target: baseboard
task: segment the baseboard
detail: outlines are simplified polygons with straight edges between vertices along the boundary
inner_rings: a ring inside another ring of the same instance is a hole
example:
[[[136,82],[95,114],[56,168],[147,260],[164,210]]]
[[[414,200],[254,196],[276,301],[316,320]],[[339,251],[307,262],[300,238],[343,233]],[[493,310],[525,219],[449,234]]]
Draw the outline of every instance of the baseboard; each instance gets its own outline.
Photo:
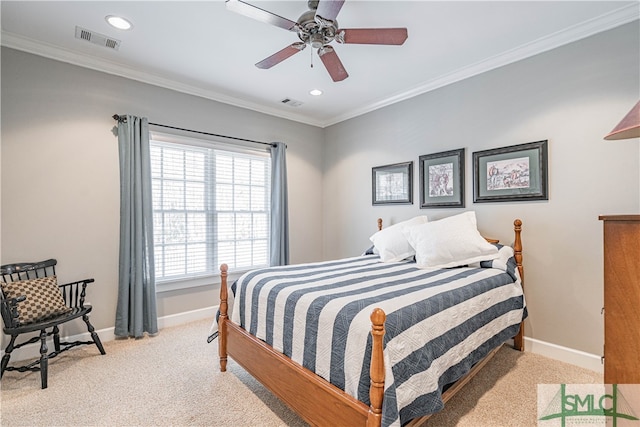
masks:
[[[214,318],[218,309],[217,305],[196,310],[165,316],[158,318],[158,328],[161,329],[168,327],[176,326],[191,322],[208,318]]]
[[[219,306],[212,306],[196,310],[160,317],[158,319],[158,329],[161,330],[168,327],[176,326],[198,320],[209,318],[213,319]],[[33,343],[17,349],[11,353],[11,363],[24,360],[33,359],[39,356],[40,343]],[[108,342],[116,339],[113,326],[96,331],[98,334],[102,343]],[[87,341],[91,340],[90,334],[86,331],[85,333],[69,336],[61,337],[61,340],[70,342],[77,341]],[[53,339],[49,337],[47,344],[51,350],[53,347]],[[4,349],[2,349],[0,356],[4,356]],[[202,337],[206,340],[206,332]]]
[[[600,373],[604,373],[604,367],[601,361],[601,356],[588,353],[578,350],[539,340],[532,338],[525,337],[525,350],[537,354],[577,366]]]
[[[604,371],[600,356],[592,354],[532,338],[525,337],[525,350],[537,354],[594,371],[601,373]],[[158,328],[161,329],[169,327],[176,326],[198,320],[209,318],[213,319],[218,308],[218,305],[205,308],[177,314],[160,317],[158,320]],[[39,344],[35,343],[30,345],[25,346],[13,351],[11,361],[17,361],[35,358],[39,353]],[[114,332],[114,326],[97,331],[103,343],[116,339]],[[89,340],[91,338],[87,332],[82,334],[76,335],[64,338],[65,341]]]

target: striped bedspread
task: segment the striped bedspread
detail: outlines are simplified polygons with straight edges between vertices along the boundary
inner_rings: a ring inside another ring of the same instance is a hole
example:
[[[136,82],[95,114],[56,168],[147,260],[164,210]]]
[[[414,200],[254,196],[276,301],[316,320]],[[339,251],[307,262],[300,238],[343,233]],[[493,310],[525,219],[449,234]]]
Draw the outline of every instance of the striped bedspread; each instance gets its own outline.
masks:
[[[369,372],[371,339],[370,313],[378,306],[387,314],[384,339],[385,383],[382,426],[399,426],[413,418],[436,412],[444,408],[441,396],[444,387],[462,376],[477,362],[495,348],[515,335],[526,312],[523,294],[512,249],[506,246],[500,248],[500,258],[476,266],[427,271],[416,268],[415,262],[382,263],[376,255],[370,255],[333,261],[255,270],[245,274],[235,282],[230,293],[231,320],[300,364],[316,373],[361,401],[369,404]]]

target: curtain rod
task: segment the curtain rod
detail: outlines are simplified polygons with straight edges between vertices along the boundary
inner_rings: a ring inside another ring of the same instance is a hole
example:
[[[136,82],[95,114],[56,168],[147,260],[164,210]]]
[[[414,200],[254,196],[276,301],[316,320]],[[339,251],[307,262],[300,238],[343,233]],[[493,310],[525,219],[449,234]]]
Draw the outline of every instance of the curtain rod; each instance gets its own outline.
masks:
[[[258,141],[236,137],[217,134],[201,131],[193,130],[161,124],[153,123],[149,122],[149,125],[152,125],[171,129],[183,131],[211,136],[224,138],[229,139],[260,144],[274,147],[277,145],[274,143],[270,143]],[[115,114],[111,117],[115,120],[119,122],[126,122],[126,116],[120,116],[117,114]]]

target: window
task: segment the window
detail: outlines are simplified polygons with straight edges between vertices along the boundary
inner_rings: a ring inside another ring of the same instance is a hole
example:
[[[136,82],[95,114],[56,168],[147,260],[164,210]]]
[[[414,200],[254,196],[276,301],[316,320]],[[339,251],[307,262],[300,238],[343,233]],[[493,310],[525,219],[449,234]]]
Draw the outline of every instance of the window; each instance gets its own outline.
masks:
[[[227,148],[205,141],[161,135],[153,133],[151,137],[151,165],[153,193],[155,270],[157,283],[180,281],[218,275],[220,263],[228,263],[230,270],[247,270],[268,265],[269,260],[270,188],[270,158],[267,152]]]

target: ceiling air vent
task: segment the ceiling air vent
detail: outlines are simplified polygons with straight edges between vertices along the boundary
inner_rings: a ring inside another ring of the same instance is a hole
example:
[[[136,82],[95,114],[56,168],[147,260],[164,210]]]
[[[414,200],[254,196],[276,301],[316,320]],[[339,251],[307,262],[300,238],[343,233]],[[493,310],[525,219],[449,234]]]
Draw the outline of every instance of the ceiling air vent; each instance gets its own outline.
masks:
[[[75,38],[85,40],[97,45],[111,49],[118,50],[120,46],[121,41],[114,39],[102,34],[76,26],[75,33]]]
[[[294,107],[299,107],[304,104],[302,103],[304,102],[298,101],[290,98],[286,98],[280,101],[280,102],[289,106]]]

